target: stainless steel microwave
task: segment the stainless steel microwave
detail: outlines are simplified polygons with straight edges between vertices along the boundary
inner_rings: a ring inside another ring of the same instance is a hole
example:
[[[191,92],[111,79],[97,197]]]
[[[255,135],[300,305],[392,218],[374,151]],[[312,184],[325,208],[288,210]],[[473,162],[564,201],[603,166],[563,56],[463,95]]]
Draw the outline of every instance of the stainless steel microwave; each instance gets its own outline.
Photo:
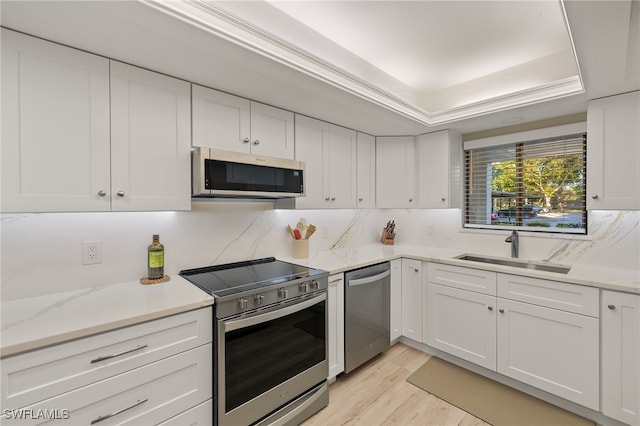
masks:
[[[241,198],[280,198],[299,197],[304,195],[304,162],[293,160],[247,154],[200,147],[195,147],[192,153],[192,197],[197,198],[226,197]]]

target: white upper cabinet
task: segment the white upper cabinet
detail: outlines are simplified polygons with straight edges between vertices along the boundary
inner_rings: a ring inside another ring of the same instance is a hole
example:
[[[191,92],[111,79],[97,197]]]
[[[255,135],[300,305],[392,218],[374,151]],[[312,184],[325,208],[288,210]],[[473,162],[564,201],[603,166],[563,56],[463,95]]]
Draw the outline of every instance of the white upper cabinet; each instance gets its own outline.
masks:
[[[193,84],[192,89],[193,121],[193,146],[198,146],[273,157],[294,159],[294,114],[291,112],[211,89]]]
[[[415,141],[413,136],[403,136],[399,137],[376,137],[376,208],[418,208],[416,189],[417,176],[416,171]]]
[[[2,212],[42,212],[132,210],[186,210],[190,208],[190,88],[188,83],[165,76],[7,30],[2,30],[2,121]]]
[[[2,29],[2,212],[14,212],[101,211],[110,209],[110,135],[109,112],[109,60],[63,46]]]
[[[462,147],[461,136],[455,132],[447,130],[420,135],[416,138],[418,171],[418,192],[419,208],[459,208],[461,204],[462,184]]]
[[[111,179],[112,209],[119,211],[160,210],[190,210],[190,141],[191,137],[190,114],[190,84],[184,81],[118,62],[111,61],[111,124],[112,128],[111,147],[112,174]]]
[[[358,132],[357,137],[357,208],[375,208],[376,175],[375,140],[373,136]]]
[[[294,200],[296,208],[356,208],[356,132],[318,120],[304,116],[296,115],[296,159],[305,162],[305,196]]]
[[[622,210],[640,210],[640,90],[630,93],[591,101],[588,106],[587,131],[587,209]]]

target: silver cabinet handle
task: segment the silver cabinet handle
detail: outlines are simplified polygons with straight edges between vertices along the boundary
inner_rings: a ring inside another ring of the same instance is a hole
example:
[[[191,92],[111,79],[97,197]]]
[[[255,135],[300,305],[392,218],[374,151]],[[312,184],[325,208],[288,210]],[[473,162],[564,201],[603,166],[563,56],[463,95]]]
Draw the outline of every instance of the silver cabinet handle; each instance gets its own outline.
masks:
[[[95,424],[110,418],[125,412],[138,406],[148,401],[148,398],[143,400],[139,400],[135,403],[129,406],[107,415],[101,416],[95,419],[90,422],[91,425]]]
[[[600,197],[596,194],[591,197],[591,198],[595,200],[599,198]]]
[[[259,145],[260,143],[261,142],[257,139],[255,140],[254,140],[253,144],[255,145]]]
[[[125,195],[124,191],[119,191],[115,194],[119,197],[124,197]]]
[[[96,194],[101,197],[105,197],[107,194],[105,190],[101,190]]]
[[[617,309],[616,308],[616,306],[612,304],[609,304],[608,307],[608,309],[613,310]]]
[[[390,275],[390,271],[386,270],[379,274],[371,276],[360,278],[347,280],[348,287],[352,287],[374,283],[385,278]]]
[[[250,139],[248,138],[244,138],[243,141],[243,143],[249,143],[250,141]]]
[[[145,348],[149,346],[145,344],[146,345],[140,345],[135,348],[123,351],[123,352],[118,353],[110,355],[104,356],[99,357],[90,361],[91,364],[103,361],[117,357],[131,353]]]

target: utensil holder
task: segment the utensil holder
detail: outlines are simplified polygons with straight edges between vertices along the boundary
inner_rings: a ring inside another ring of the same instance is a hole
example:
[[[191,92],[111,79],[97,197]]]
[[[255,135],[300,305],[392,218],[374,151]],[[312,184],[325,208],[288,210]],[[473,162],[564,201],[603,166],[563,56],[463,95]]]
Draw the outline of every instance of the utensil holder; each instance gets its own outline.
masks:
[[[297,240],[293,240],[293,258],[301,259],[309,257],[309,239],[299,239]]]

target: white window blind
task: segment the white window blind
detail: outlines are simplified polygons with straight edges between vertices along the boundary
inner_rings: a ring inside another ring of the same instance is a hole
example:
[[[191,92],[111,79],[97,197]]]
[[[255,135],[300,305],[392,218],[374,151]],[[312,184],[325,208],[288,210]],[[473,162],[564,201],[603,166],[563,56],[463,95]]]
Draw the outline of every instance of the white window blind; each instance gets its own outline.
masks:
[[[465,227],[478,228],[519,229],[531,231],[573,233],[586,233],[587,221],[585,196],[586,176],[586,133],[575,133],[568,135],[498,145],[465,149]]]

